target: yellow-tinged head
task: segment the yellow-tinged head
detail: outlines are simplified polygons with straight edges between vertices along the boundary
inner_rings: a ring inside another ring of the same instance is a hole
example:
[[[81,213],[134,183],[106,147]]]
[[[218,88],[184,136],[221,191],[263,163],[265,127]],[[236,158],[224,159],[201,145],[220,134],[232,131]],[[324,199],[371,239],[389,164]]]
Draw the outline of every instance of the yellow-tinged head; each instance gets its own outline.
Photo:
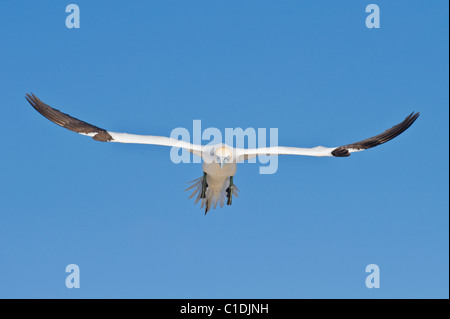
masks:
[[[225,147],[220,147],[215,150],[215,156],[222,157],[232,157],[232,152],[229,148]]]
[[[224,165],[231,162],[232,160],[232,152],[229,148],[225,147],[220,147],[216,149],[214,154],[216,158],[217,163],[219,163],[221,170],[223,166]]]

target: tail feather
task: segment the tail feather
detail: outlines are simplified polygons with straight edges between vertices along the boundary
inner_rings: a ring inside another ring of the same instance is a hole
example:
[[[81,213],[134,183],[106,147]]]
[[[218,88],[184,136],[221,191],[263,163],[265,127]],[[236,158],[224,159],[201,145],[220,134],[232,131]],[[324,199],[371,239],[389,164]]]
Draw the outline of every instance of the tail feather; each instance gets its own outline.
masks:
[[[197,182],[195,183],[194,183],[185,190],[186,191],[187,191],[194,188],[194,187],[198,186],[198,182]],[[194,182],[193,180],[192,182]]]

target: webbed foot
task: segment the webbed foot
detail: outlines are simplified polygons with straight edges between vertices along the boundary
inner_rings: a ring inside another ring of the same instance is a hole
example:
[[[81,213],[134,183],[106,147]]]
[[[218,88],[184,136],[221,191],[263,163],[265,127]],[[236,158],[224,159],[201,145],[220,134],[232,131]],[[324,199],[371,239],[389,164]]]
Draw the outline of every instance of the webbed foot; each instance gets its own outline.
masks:
[[[227,205],[231,205],[232,203],[233,187],[234,189],[233,182],[233,176],[231,176],[230,179],[229,187],[226,189],[227,197]]]
[[[208,185],[206,179],[207,174],[204,171],[203,175],[202,184],[202,188],[200,198],[206,198],[206,192]]]

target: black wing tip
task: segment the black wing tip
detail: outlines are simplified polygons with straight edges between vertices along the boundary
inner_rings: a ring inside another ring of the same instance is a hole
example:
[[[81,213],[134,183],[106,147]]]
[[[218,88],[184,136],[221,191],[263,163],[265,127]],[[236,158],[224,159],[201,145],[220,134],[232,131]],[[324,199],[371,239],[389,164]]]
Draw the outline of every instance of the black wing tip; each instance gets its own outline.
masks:
[[[417,120],[420,115],[420,112],[413,112],[409,115],[408,115],[402,123],[398,124],[399,129],[394,136],[390,139],[392,139],[403,133],[405,131]]]
[[[67,114],[63,113],[56,109],[55,109],[44,103],[32,93],[30,94],[26,93],[25,96],[26,100],[30,103],[33,108],[49,120],[56,124],[74,132],[82,134],[91,133],[97,133],[91,137],[97,141],[106,142],[113,141],[112,136],[105,130],[83,121],[77,119]]]
[[[25,96],[26,99],[33,108],[42,115],[51,121],[58,125],[63,126],[61,123],[55,122],[53,118],[49,115],[53,110],[57,112],[59,112],[58,110],[54,109],[43,102],[35,95],[32,93],[30,94],[26,93]]]
[[[410,124],[414,123],[415,119],[416,121],[417,119],[420,115],[420,112],[412,112],[405,120],[405,121],[408,120],[410,122],[412,123]]]
[[[420,115],[420,112],[416,112],[414,111],[406,117],[404,121],[404,122],[406,121],[410,121],[414,122]]]
[[[39,101],[39,100],[31,91],[29,95],[29,93],[25,93],[25,97],[28,101],[32,100],[30,101]]]
[[[415,112],[411,113],[411,122],[412,120],[411,124],[415,122],[420,115],[420,112]]]
[[[30,94],[26,93],[25,96],[26,100],[30,103],[31,106],[37,110],[38,110],[38,106],[40,101],[33,93]]]
[[[373,137],[360,142],[355,143],[338,147],[331,152],[333,156],[338,157],[347,157],[351,154],[347,149],[356,149],[363,150],[367,149],[372,148],[385,143],[393,139],[401,134],[409,128],[417,119],[420,115],[420,112],[412,112],[400,123],[390,129],[386,130],[385,132]]]
[[[53,121],[48,115],[49,110],[54,110],[58,112],[60,112],[58,110],[54,109],[43,102],[35,95],[32,93],[30,94],[26,93],[25,96],[26,100],[29,102],[32,107],[42,115],[52,121]],[[57,123],[55,123],[59,125],[61,124]]]

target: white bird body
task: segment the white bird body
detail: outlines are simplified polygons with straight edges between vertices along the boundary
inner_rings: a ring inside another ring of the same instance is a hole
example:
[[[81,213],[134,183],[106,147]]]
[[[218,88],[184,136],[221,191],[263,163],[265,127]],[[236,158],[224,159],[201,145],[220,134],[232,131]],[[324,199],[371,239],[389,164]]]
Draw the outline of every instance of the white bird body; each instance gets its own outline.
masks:
[[[186,190],[195,189],[189,198],[197,194],[196,203],[200,200],[205,209],[205,215],[211,207],[215,208],[218,204],[222,207],[227,199],[227,205],[231,205],[231,196],[237,196],[238,190],[233,182],[233,178],[236,173],[237,164],[260,155],[300,155],[320,157],[347,157],[352,153],[362,151],[382,144],[398,136],[411,126],[420,114],[412,112],[405,120],[380,134],[370,138],[354,143],[336,147],[327,147],[319,146],[311,148],[285,147],[280,146],[250,149],[234,148],[225,144],[209,145],[198,145],[167,137],[111,132],[82,121],[59,111],[45,104],[34,95],[27,94],[26,98],[33,107],[46,118],[59,125],[74,132],[91,137],[96,141],[107,142],[129,143],[161,145],[186,149],[203,160],[203,176],[193,181],[195,183]]]
[[[226,193],[226,189],[229,187],[230,181],[229,177],[236,175],[237,163],[226,163],[221,170],[219,163],[209,163],[203,162],[203,172],[206,173],[206,182],[208,186],[205,201],[207,202],[211,202],[211,205],[215,208],[218,202],[222,208],[227,197]]]
[[[219,164],[215,162],[210,163],[204,162],[203,162],[202,166],[203,172],[207,173],[208,178],[207,182],[213,182],[228,178],[228,177],[236,175],[237,165],[235,162],[224,164],[225,165],[221,168]]]
[[[203,159],[202,168],[205,175],[199,179],[199,186],[201,186],[202,178],[206,178],[207,189],[206,196],[202,201],[202,206],[206,205],[205,211],[209,210],[208,204],[215,208],[219,203],[222,208],[227,197],[226,191],[230,185],[230,177],[232,177],[236,174],[237,168],[236,162],[232,156],[234,149],[224,144],[218,144],[211,146],[203,152],[202,161]],[[230,155],[230,160],[221,166],[217,161],[216,154],[225,155]],[[201,199],[201,187],[199,187],[194,192],[194,194],[198,192],[197,201]],[[233,194],[237,196],[237,188],[234,188]]]

